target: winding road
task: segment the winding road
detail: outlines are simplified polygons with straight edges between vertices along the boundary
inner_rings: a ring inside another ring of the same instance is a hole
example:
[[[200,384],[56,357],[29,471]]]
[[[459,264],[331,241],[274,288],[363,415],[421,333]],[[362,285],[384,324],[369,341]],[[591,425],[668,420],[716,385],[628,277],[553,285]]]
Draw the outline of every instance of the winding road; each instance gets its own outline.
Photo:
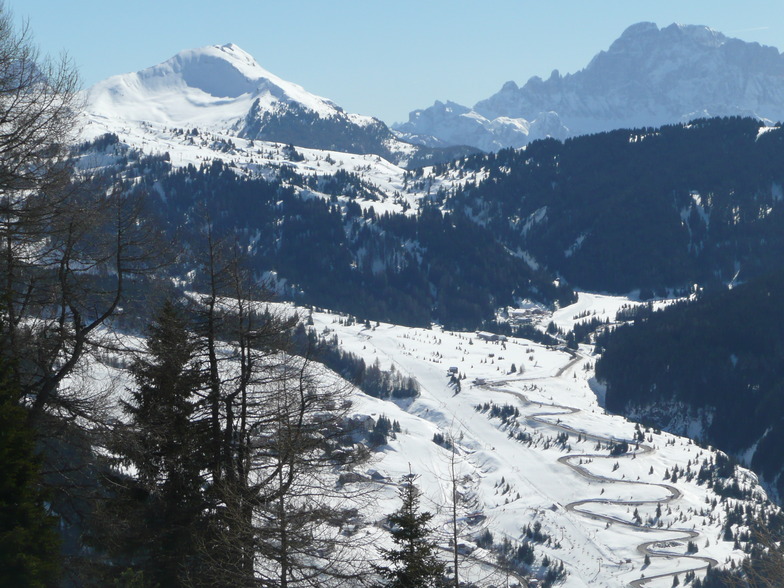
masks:
[[[566,510],[588,518],[616,525],[623,525],[643,533],[669,533],[667,541],[684,541],[693,540],[701,535],[693,530],[673,528],[662,529],[640,525],[607,515],[599,514],[580,508],[585,505],[592,504],[630,506],[665,504],[678,500],[682,495],[681,491],[674,486],[668,484],[616,479],[591,473],[584,467],[575,462],[579,460],[614,459],[655,453],[655,448],[639,443],[637,452],[618,455],[612,455],[591,453],[567,455],[559,458],[558,462],[568,467],[581,476],[589,480],[602,483],[643,485],[661,488],[666,492],[666,496],[658,500],[617,500],[597,498],[587,498],[564,505]],[[531,414],[526,417],[527,421],[540,424],[559,431],[574,435],[580,434],[584,438],[603,443],[615,443],[625,441],[631,445],[637,446],[635,441],[598,435],[576,430],[559,422],[552,422],[544,417],[557,417],[581,412],[577,408],[555,404],[532,403],[523,393],[502,388],[510,379],[485,383],[482,387],[495,392],[511,395],[527,405],[547,406],[548,411]],[[697,571],[718,565],[718,561],[713,558],[688,554],[677,554],[660,551],[655,548],[662,540],[641,542],[637,547],[637,551],[652,558],[675,559],[686,559],[703,564],[694,567],[637,579],[627,585],[634,588],[639,588],[653,580],[671,577],[691,571]],[[560,377],[567,370],[583,360],[580,356],[573,354],[571,360],[557,371],[555,377]],[[680,534],[673,538],[672,533]],[[516,380],[530,382],[534,380]]]

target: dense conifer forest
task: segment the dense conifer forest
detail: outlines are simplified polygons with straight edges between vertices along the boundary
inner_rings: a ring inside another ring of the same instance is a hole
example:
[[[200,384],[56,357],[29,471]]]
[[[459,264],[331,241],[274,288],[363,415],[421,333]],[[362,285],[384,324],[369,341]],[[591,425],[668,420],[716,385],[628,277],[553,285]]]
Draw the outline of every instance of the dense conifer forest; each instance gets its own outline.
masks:
[[[222,230],[232,230],[252,253],[259,272],[272,268],[283,281],[282,294],[299,302],[320,304],[368,318],[421,326],[433,319],[453,328],[476,328],[493,320],[496,308],[526,297],[562,305],[572,300],[571,287],[622,293],[641,288],[643,296],[689,291],[694,283],[710,288],[734,280],[745,280],[778,266],[784,255],[783,175],[776,163],[784,154],[784,131],[777,127],[763,132],[755,119],[731,118],[702,120],[654,129],[622,130],[561,141],[535,141],[524,150],[473,156],[431,168],[432,177],[448,176],[467,179],[478,173],[486,176],[481,182],[433,194],[417,214],[374,212],[372,204],[382,195],[356,174],[340,171],[330,177],[302,176],[282,165],[271,179],[250,178],[219,161],[173,169],[166,156],[145,156],[122,147],[111,135],[83,148],[84,153],[104,150],[117,158],[116,169],[165,206],[154,205],[167,229],[185,243],[198,239],[191,228],[207,218]],[[300,198],[297,191],[304,188],[332,194],[331,200]],[[421,170],[411,174],[412,181],[422,177]]]
[[[784,457],[780,450],[784,443],[784,303],[784,272],[779,271],[731,289],[704,292],[697,301],[677,304],[623,327],[599,339],[604,351],[596,366],[597,377],[607,383],[607,407],[614,411],[636,414],[658,426],[671,427],[691,418],[703,423],[702,441],[736,454],[756,446],[749,465],[784,496]],[[688,410],[667,411],[663,408],[681,402]]]
[[[202,224],[209,221],[218,233],[231,235],[250,252],[249,259],[258,277],[272,268],[287,284],[279,293],[300,303],[320,305],[370,319],[422,326],[435,320],[451,328],[475,328],[494,320],[497,307],[514,304],[515,299],[530,297],[549,303],[567,304],[575,298],[567,284],[556,284],[549,273],[534,270],[522,259],[509,253],[487,229],[458,214],[445,213],[436,207],[426,206],[416,215],[393,213],[376,214],[371,207],[364,210],[353,199],[342,205],[335,201],[300,198],[294,186],[309,188],[315,180],[298,176],[283,167],[276,182],[239,176],[221,161],[173,169],[165,156],[149,157],[117,147],[122,153],[113,173],[137,180],[134,193],[151,195],[151,209],[170,236],[198,251]],[[323,188],[351,196],[375,196],[357,178],[346,173],[337,175]],[[106,137],[95,144],[83,145],[82,153],[97,149],[110,152],[117,145],[116,137]],[[172,270],[181,274],[189,270],[183,263]],[[158,197],[165,206],[157,206]]]
[[[719,119],[705,119],[653,129],[620,130],[559,141],[551,139],[533,142],[523,150],[505,150],[439,166],[443,173],[450,169],[488,174],[478,185],[466,187],[446,199],[447,207],[481,220],[507,248],[527,250],[538,263],[582,289],[625,293],[639,288],[664,294],[667,288],[689,288],[693,283],[708,284],[727,283],[738,275],[743,280],[781,265],[784,254],[782,191],[784,176],[780,163],[784,157],[784,131],[778,127],[762,133],[760,120],[735,117]]]

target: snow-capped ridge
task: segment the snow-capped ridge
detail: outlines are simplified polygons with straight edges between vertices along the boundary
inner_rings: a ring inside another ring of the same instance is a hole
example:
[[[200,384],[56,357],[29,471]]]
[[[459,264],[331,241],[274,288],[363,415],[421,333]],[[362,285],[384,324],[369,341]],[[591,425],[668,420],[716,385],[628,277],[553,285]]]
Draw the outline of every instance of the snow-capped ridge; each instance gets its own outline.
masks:
[[[563,75],[555,69],[547,80],[534,75],[521,88],[513,81],[505,83],[497,93],[469,107],[454,104],[449,112],[437,106],[414,112],[407,122],[394,128],[411,136],[430,135],[446,143],[467,144],[487,151],[501,147],[519,147],[543,135],[530,131],[543,113],[554,113],[562,123],[552,132],[546,130],[546,135],[558,138],[622,128],[655,126],[686,121],[696,112],[701,116],[752,116],[765,120],[784,120],[784,58],[776,48],[731,38],[706,26],[674,24],[661,28],[649,21],[630,25],[607,49],[594,56],[583,70]],[[492,122],[516,120],[517,131],[510,133],[508,123],[501,132]],[[481,128],[465,119],[482,120]]]
[[[108,132],[119,136],[144,135],[153,144],[157,135],[168,135],[172,129],[195,130],[253,141],[257,140],[291,144],[301,147],[359,154],[374,154],[402,165],[420,161],[439,162],[473,150],[466,148],[446,150],[442,153],[398,138],[383,122],[371,116],[349,113],[329,99],[314,94],[266,70],[248,53],[234,43],[183,50],[160,64],[135,72],[114,76],[98,83],[85,92],[85,138],[90,139]]]
[[[216,97],[235,98],[254,91],[254,86],[257,80],[272,76],[260,67],[251,56],[232,43],[220,46],[216,45],[181,52],[165,62],[139,72],[139,79],[152,85],[166,85],[174,77],[178,77],[185,85],[202,91]]]
[[[229,43],[222,45],[213,45],[182,51],[164,62],[137,72],[114,76],[97,84],[88,90],[86,95],[87,109],[91,114],[134,121],[144,121],[175,125],[202,124],[223,127],[242,118],[257,100],[268,109],[278,103],[295,104],[326,118],[341,110],[330,100],[314,95],[298,85],[287,81],[262,68],[252,56],[235,44]]]

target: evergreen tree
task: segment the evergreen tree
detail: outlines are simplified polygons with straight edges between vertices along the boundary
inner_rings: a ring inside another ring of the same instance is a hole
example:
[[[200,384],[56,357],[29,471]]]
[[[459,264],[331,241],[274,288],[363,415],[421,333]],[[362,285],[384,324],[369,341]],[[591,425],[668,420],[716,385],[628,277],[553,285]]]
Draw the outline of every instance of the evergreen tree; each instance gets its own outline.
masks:
[[[137,385],[124,407],[131,418],[131,429],[124,451],[128,461],[135,466],[144,497],[141,507],[144,530],[140,533],[149,562],[149,575],[163,586],[181,586],[184,569],[194,566],[192,560],[199,534],[196,530],[206,503],[202,492],[203,474],[207,468],[204,444],[204,428],[196,416],[197,406],[193,395],[200,389],[203,379],[199,367],[194,361],[196,347],[182,312],[170,301],[166,301],[150,329],[145,355],[137,359],[130,369]]]
[[[401,507],[387,518],[396,547],[392,549],[383,549],[382,553],[390,565],[377,567],[377,572],[388,582],[383,585],[389,588],[427,588],[446,585],[444,577],[445,564],[436,557],[437,546],[430,537],[431,531],[428,525],[433,516],[431,512],[420,512],[420,491],[415,484],[416,476],[410,474],[404,477],[398,493],[402,501]]]
[[[0,363],[0,477],[0,586],[11,586],[42,587],[51,585],[56,577],[58,567],[59,543],[55,517],[46,512],[45,497],[40,488],[39,460],[36,456],[33,433],[29,426],[27,411],[18,404],[19,397],[11,383],[10,370]]]

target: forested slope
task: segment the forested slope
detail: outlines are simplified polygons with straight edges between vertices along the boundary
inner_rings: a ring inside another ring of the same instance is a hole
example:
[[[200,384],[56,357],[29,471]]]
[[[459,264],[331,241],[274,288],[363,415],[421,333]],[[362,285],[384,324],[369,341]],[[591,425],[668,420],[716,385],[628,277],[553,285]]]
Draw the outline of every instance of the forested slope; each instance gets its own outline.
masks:
[[[538,264],[566,278],[573,285],[583,289],[623,293],[638,288],[663,292],[666,287],[684,288],[696,283],[730,282],[737,274],[743,279],[766,272],[784,259],[784,210],[781,187],[784,183],[784,131],[779,127],[766,129],[758,119],[733,118],[697,120],[687,125],[616,131],[558,141],[552,139],[533,142],[521,151],[506,150],[455,162],[452,169],[464,174],[477,173],[484,178],[474,186],[471,182],[446,199],[446,207],[463,213],[491,229],[496,238],[512,250],[525,250]]]
[[[705,417],[704,440],[736,455],[757,444],[749,464],[784,496],[784,456],[781,452],[784,441],[784,272],[780,271],[734,288],[705,295],[697,302],[673,306],[631,326],[621,327],[601,341],[607,347],[597,365],[597,377],[607,383],[607,407],[611,410],[626,413],[632,412],[665,428],[682,422],[676,402],[691,407],[695,416],[701,408]]]

